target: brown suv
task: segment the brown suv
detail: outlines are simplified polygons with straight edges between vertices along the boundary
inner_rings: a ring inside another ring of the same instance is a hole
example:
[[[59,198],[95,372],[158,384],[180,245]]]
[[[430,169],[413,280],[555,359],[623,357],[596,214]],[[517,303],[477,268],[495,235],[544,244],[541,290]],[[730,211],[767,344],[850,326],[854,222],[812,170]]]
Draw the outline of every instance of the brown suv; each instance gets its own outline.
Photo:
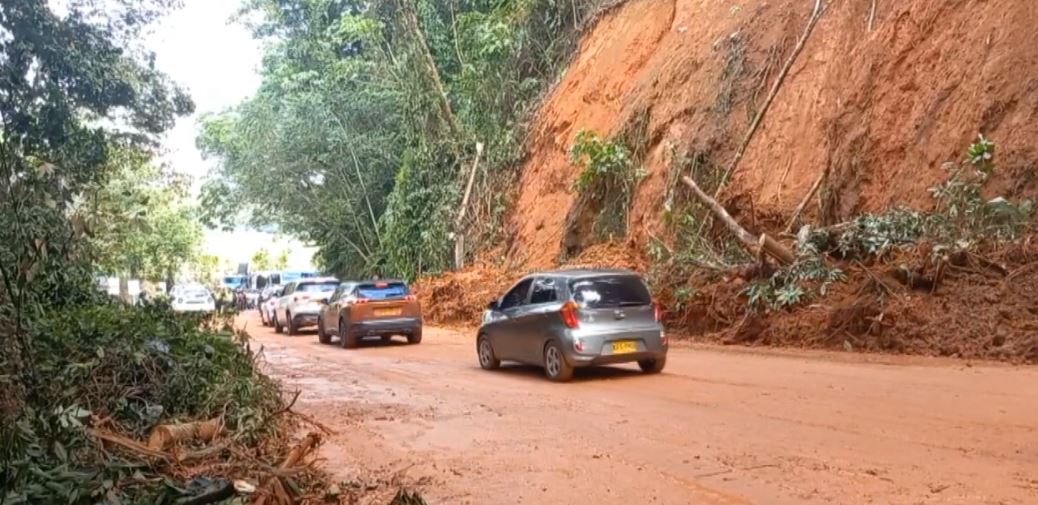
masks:
[[[420,304],[403,281],[385,281],[345,282],[334,292],[321,312],[318,335],[321,343],[330,343],[332,335],[338,335],[342,348],[356,348],[361,339],[367,337],[381,337],[383,341],[389,341],[393,335],[405,335],[411,344],[420,343],[422,338],[422,317]]]

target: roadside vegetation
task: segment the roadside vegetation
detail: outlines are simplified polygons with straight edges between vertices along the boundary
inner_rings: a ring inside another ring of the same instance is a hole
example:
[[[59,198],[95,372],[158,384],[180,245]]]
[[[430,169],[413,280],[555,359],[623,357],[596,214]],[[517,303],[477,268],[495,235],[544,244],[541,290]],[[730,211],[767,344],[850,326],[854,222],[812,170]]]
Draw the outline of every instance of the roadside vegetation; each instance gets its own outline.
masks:
[[[468,258],[504,238],[502,228],[527,124],[543,93],[556,80],[575,46],[579,27],[589,20],[599,0],[543,0],[501,1],[391,0],[373,3],[349,0],[251,0],[241,16],[269,44],[263,67],[263,83],[257,94],[226,113],[207,118],[197,143],[220,164],[219,173],[205,186],[203,206],[207,222],[218,226],[246,222],[258,225],[272,224],[318,246],[318,260],[327,271],[347,276],[379,272],[411,278],[448,269],[454,261],[454,236],[468,234]],[[469,213],[459,228],[454,223],[469,176],[477,158],[476,143],[486,145],[475,173]]]
[[[155,281],[168,279],[194,258],[201,232],[194,207],[187,202],[185,182],[155,162],[159,136],[194,107],[189,97],[166,76],[154,70],[138,41],[142,29],[177,3],[169,0],[119,1],[85,0],[67,3],[60,14],[49,1],[25,1],[0,3],[0,207],[0,503],[121,503],[150,504],[183,503],[227,489],[232,478],[246,479],[272,494],[270,504],[306,489],[307,471],[284,481],[292,491],[272,482],[269,468],[283,459],[292,441],[287,434],[280,388],[259,372],[250,349],[222,323],[175,315],[163,302],[130,307],[100,293],[97,275],[132,275]],[[180,437],[145,441],[147,437],[199,421],[208,422],[209,443]]]

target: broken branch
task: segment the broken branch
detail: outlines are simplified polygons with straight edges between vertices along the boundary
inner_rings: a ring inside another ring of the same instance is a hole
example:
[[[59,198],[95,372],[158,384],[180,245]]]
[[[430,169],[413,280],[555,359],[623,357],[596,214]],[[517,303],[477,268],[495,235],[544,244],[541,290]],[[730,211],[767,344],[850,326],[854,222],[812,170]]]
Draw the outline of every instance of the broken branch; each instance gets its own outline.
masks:
[[[718,199],[723,191],[728,181],[735,171],[755,133],[759,127],[767,111],[777,95],[786,77],[803,49],[815,26],[828,6],[821,0],[816,0],[815,6],[807,25],[805,29],[794,48],[792,53],[783,66],[764,103],[753,119],[747,132],[734,158],[724,172],[714,195],[714,199]]]
[[[717,218],[721,220],[751,254],[755,253],[761,249],[769,255],[784,265],[792,264],[796,258],[792,251],[765,234],[756,236],[745,229],[713,198],[708,195],[688,176],[683,176],[681,180],[693,193]]]
[[[785,229],[787,233],[791,232],[802,212],[817,193],[825,179],[828,177],[829,169],[828,164],[826,167],[812,185],[808,192],[795,209]]]

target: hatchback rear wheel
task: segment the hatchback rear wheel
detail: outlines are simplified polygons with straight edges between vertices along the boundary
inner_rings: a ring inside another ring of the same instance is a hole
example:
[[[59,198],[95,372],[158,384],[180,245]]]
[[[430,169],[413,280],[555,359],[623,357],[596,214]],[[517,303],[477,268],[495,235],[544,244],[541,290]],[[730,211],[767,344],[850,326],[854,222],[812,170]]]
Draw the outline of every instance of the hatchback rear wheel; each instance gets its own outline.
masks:
[[[553,381],[560,382],[569,381],[573,375],[573,368],[566,360],[561,348],[554,342],[549,342],[546,346],[544,352],[544,367],[547,378]]]
[[[497,359],[490,342],[485,336],[480,336],[477,341],[477,352],[481,368],[488,370],[493,370],[499,368],[500,364],[500,360]]]
[[[273,323],[275,328],[275,332],[278,333],[282,333],[284,329],[284,327],[278,317],[276,312],[274,312],[273,317]]]
[[[422,329],[423,328],[419,327],[410,334],[407,335],[408,343],[413,344],[417,344],[421,343],[422,339]]]
[[[651,374],[656,374],[662,372],[666,364],[666,360],[665,356],[660,358],[643,360],[638,361],[638,365],[644,373]]]

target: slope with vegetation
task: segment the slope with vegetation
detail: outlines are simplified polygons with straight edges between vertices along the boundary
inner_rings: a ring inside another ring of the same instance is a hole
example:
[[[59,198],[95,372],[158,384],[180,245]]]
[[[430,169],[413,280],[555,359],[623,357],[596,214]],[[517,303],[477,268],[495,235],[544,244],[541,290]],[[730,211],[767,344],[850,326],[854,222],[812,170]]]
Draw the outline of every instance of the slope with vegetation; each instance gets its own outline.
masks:
[[[1034,65],[1035,36],[1024,26],[1035,17],[1023,2],[799,2],[794,1],[733,3],[632,0],[615,4],[583,38],[569,69],[541,106],[532,125],[504,245],[506,269],[532,269],[585,261],[589,251],[595,263],[641,265],[668,307],[669,325],[709,340],[865,349],[1031,361],[1038,359],[1036,300],[1017,287],[1035,283],[1032,199],[1036,195],[1033,81],[1020,77],[1020,65]],[[680,181],[685,175],[713,197],[754,237],[762,233],[786,243],[797,261],[782,268],[734,238],[715,214]],[[482,289],[483,281],[497,276],[465,273],[428,281],[427,304],[458,303],[456,293]]]

